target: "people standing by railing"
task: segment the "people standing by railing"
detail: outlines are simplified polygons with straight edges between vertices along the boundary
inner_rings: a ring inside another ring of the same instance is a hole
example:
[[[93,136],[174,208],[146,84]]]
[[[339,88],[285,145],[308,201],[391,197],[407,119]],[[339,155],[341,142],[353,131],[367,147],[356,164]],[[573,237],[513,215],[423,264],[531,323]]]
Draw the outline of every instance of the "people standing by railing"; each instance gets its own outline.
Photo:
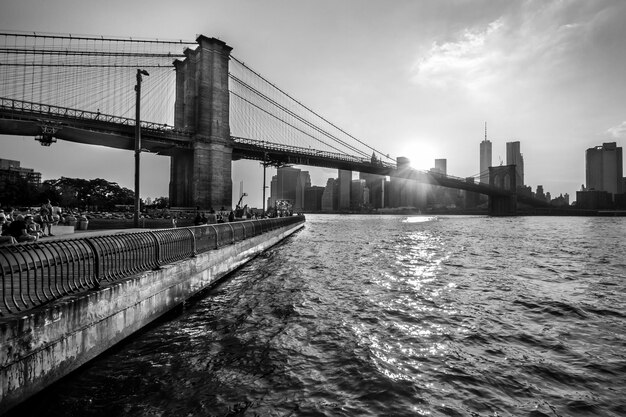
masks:
[[[40,211],[41,220],[42,226],[43,236],[54,236],[51,231],[53,220],[52,216],[53,214],[53,209],[49,198],[46,203],[42,204]],[[45,233],[47,228],[47,234]]]

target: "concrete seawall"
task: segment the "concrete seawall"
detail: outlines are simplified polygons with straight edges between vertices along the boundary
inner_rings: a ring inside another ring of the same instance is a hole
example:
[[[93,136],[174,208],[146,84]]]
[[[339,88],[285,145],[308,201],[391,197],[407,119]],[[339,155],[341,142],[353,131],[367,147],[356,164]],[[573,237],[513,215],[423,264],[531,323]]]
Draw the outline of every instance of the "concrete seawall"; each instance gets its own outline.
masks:
[[[18,318],[0,319],[0,415],[79,367],[229,273],[301,228],[304,222],[287,226],[200,254],[195,257],[164,266],[159,270],[142,273],[123,280],[105,285],[97,290],[65,297],[48,305],[34,309]]]

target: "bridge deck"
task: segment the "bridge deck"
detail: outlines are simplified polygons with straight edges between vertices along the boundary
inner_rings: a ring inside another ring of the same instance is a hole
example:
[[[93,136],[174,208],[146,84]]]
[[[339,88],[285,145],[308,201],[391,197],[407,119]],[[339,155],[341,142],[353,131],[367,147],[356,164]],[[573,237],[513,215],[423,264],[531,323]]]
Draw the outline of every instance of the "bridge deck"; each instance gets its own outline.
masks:
[[[53,137],[74,142],[111,147],[120,149],[133,150],[135,145],[135,121],[131,119],[91,112],[11,99],[0,98],[0,134],[20,135],[41,137],[42,143],[53,141]],[[412,170],[402,172],[393,164],[350,155],[232,136],[233,159],[248,159],[264,161],[270,165],[279,165],[293,164],[346,170],[399,178],[498,197],[512,196],[514,192],[480,183],[469,182],[462,178],[425,171]],[[142,122],[142,149],[159,154],[170,155],[177,149],[192,149],[194,138],[193,132],[161,124]],[[546,202],[527,196],[520,196],[519,200],[533,206],[545,206]]]

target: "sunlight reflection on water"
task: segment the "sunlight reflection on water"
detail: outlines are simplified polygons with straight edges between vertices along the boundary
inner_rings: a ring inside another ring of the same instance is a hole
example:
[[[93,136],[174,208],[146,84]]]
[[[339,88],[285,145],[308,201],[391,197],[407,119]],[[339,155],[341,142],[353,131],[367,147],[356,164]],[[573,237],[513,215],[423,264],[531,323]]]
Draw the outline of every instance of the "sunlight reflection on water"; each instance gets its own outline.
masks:
[[[420,223],[438,220],[437,216],[410,216],[412,217],[408,217],[401,222],[405,223]]]

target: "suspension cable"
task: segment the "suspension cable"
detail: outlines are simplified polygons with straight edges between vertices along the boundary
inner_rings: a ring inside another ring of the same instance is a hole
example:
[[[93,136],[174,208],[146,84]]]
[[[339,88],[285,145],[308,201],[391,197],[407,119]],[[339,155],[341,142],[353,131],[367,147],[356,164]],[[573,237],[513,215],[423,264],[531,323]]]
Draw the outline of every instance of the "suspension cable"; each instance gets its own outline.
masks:
[[[360,140],[337,126],[306,106],[301,103],[295,99],[278,87],[250,68],[241,61],[232,55],[231,54],[231,58],[255,75],[287,97],[305,109],[318,117],[322,120],[335,128],[349,137],[355,140],[359,143],[371,150],[390,160],[394,161],[394,159],[390,157],[386,154],[376,149],[365,143]]]

